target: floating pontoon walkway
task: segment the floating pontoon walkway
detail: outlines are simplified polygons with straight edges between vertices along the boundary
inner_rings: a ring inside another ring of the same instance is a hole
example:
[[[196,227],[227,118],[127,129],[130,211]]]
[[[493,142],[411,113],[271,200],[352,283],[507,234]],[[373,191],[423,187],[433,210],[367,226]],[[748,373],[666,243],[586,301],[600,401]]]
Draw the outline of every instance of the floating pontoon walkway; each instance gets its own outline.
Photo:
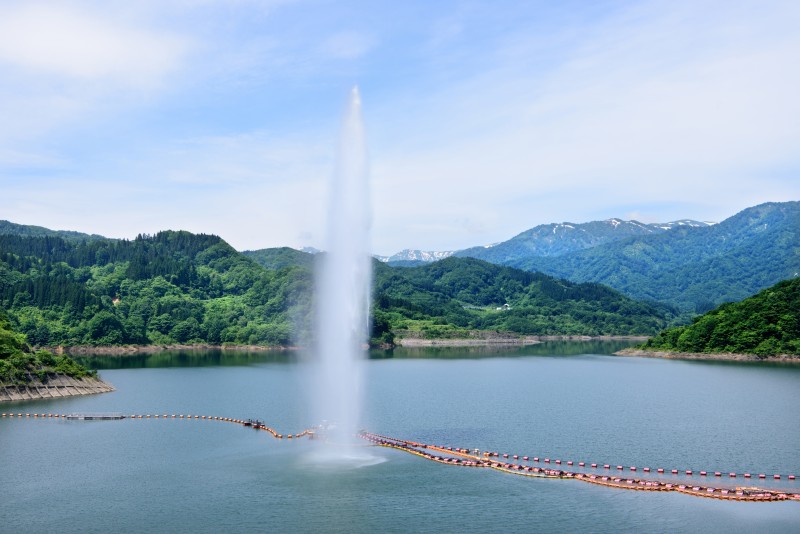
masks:
[[[693,484],[642,477],[624,476],[612,476],[610,464],[578,462],[578,467],[595,470],[602,469],[607,473],[573,471],[535,465],[540,463],[572,466],[575,462],[506,454],[494,452],[427,444],[414,441],[399,439],[363,431],[358,436],[374,445],[402,451],[437,463],[455,466],[491,469],[511,474],[537,478],[570,479],[619,489],[645,491],[673,491],[693,496],[726,500],[747,501],[800,501],[800,492],[752,487],[740,487],[730,488],[698,484]],[[241,419],[203,415],[161,414],[80,413],[76,414],[28,413],[1,413],[0,418],[84,420],[200,420],[226,422],[268,432],[277,439],[315,438],[324,429],[320,427],[307,429],[295,434],[281,434],[258,419]],[[660,476],[665,474],[707,477],[710,472],[658,468],[652,476]],[[616,471],[638,472],[639,468],[632,466],[627,468],[617,464]],[[716,470],[712,475],[718,479],[724,475]],[[727,478],[735,478],[740,475],[730,471]],[[645,466],[641,471],[648,474],[654,471]],[[743,473],[742,478],[751,479],[751,473]],[[788,475],[787,480],[796,481],[796,475]],[[782,475],[776,474],[771,477],[779,481]],[[762,473],[757,477],[764,480],[767,475]]]

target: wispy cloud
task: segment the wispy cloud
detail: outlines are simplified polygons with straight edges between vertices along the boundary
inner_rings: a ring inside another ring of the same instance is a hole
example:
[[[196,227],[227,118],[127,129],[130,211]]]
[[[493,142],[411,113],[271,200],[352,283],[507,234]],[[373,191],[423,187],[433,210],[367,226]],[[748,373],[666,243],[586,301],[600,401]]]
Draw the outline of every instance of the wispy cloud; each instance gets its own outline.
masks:
[[[284,245],[322,245],[325,184],[332,171],[336,129],[344,95],[353,83],[361,85],[372,166],[375,251],[387,254],[403,248],[451,249],[502,240],[536,224],[565,220],[576,222],[635,213],[643,219],[722,218],[759,201],[799,199],[800,71],[793,66],[800,51],[800,5],[795,2],[728,2],[724,0],[538,3],[396,2],[368,6],[360,2],[175,0],[127,2],[6,2],[0,8],[0,180],[4,194],[3,218],[122,236],[169,227],[217,233],[241,248]],[[65,198],[72,208],[58,210]]]
[[[760,177],[767,169],[797,164],[795,147],[800,141],[800,102],[791,95],[800,91],[800,72],[789,67],[800,50],[800,37],[786,20],[798,21],[797,8],[768,10],[759,4],[747,9],[723,10],[719,4],[683,6],[657,3],[623,12],[582,37],[554,69],[531,71],[518,63],[524,55],[516,54],[488,71],[435,95],[420,95],[425,112],[414,112],[412,129],[422,133],[428,143],[421,150],[418,139],[381,146],[379,152],[389,155],[377,162],[379,204],[386,206],[379,219],[379,234],[402,225],[410,206],[427,220],[427,238],[417,246],[440,247],[444,241],[461,246],[513,236],[505,221],[515,221],[518,229],[549,221],[616,215],[614,206],[668,204],[677,207],[691,203],[704,212],[727,216],[768,196]],[[509,44],[518,51],[542,49],[534,35]],[[482,222],[471,235],[464,230],[463,218]],[[679,216],[662,211],[652,216]],[[408,158],[409,146],[416,156]]]
[[[164,76],[177,66],[188,45],[185,39],[177,36],[129,26],[121,21],[99,16],[93,12],[59,3],[43,4],[18,3],[0,7],[0,61],[18,68],[25,73],[55,74],[69,78],[91,81],[114,80],[117,84],[132,87],[148,87],[161,82]]]

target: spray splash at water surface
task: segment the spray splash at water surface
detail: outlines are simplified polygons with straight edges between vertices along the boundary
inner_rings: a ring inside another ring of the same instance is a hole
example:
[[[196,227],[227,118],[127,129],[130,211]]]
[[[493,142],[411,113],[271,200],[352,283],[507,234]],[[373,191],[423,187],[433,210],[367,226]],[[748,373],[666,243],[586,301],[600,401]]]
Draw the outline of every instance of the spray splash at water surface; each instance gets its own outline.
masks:
[[[371,282],[370,229],[370,208],[367,157],[359,91],[355,86],[351,92],[340,141],[337,164],[330,187],[327,226],[327,244],[326,253],[318,265],[316,276],[316,313],[314,359],[315,377],[312,388],[312,403],[315,415],[321,421],[328,423],[332,428],[325,432],[329,443],[320,453],[324,462],[360,464],[367,460],[362,447],[357,445],[354,437],[359,427],[362,367],[368,335],[369,299]]]

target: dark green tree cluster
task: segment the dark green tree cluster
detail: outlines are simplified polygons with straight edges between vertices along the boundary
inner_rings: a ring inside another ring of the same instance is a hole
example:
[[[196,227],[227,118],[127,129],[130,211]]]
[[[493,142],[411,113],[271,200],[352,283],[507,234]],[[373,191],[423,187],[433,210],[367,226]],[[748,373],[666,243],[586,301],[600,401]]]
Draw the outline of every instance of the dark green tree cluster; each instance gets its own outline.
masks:
[[[425,266],[406,268],[376,264],[374,307],[388,317],[394,328],[401,330],[410,325],[427,322],[427,333],[432,336],[446,333],[446,326],[455,326],[463,329],[492,330],[534,335],[614,335],[653,334],[665,327],[675,310],[635,301],[610,288],[597,284],[577,284],[544,275],[490,264],[480,260],[452,257]]]
[[[217,236],[168,231],[151,236],[142,234],[132,241],[103,239],[68,241],[54,235],[38,236],[0,235],[0,304],[7,309],[16,325],[34,346],[61,345],[171,344],[188,343],[286,345],[307,335],[311,288],[310,268],[291,265],[277,269],[266,269],[236,251]]]
[[[31,382],[34,377],[45,384],[51,376],[60,374],[78,378],[90,376],[96,376],[96,372],[88,370],[67,356],[63,355],[56,356],[49,352],[43,350],[32,352],[27,344],[24,335],[14,331],[7,315],[0,309],[0,382],[5,385],[24,385]]]
[[[793,278],[779,283],[741,302],[725,304],[695,319],[690,325],[666,330],[643,345],[644,349],[705,353],[744,353],[765,356],[784,354],[800,354],[800,278]]]
[[[141,235],[131,241],[98,238],[68,240],[58,235],[0,235],[0,307],[8,310],[11,321],[33,346],[148,344],[226,344],[285,345],[310,342],[314,256],[286,248],[239,253],[217,236],[168,231],[152,235]],[[372,343],[392,344],[396,330],[423,330],[426,336],[445,336],[466,330],[491,330],[540,335],[609,335],[652,334],[664,328],[673,315],[672,309],[636,302],[600,284],[577,284],[539,274],[495,265],[468,258],[452,258],[417,268],[393,268],[375,261]]]

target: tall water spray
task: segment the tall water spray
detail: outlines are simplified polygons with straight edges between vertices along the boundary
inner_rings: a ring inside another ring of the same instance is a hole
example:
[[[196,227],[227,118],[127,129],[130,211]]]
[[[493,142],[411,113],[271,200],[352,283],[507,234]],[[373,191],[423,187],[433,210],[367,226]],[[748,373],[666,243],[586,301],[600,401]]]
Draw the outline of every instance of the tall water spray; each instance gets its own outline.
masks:
[[[313,385],[315,415],[333,427],[327,434],[334,447],[325,453],[341,460],[356,457],[353,437],[358,430],[361,392],[361,368],[368,336],[369,299],[371,283],[370,228],[370,210],[366,148],[359,91],[353,87],[341,134],[337,163],[329,193],[326,253],[318,266],[316,282],[315,367],[317,377]]]

